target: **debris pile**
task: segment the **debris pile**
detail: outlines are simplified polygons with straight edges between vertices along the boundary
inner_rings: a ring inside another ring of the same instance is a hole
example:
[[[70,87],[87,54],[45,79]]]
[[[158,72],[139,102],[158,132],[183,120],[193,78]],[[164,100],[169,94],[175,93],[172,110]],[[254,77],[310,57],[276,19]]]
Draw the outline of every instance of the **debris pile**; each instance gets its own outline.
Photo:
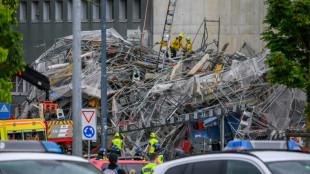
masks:
[[[196,137],[203,136],[212,137],[213,144],[218,144],[220,140],[219,136],[209,132],[211,127],[219,126],[220,121],[212,118],[225,117],[225,139],[262,139],[269,140],[283,138],[283,130],[290,127],[301,128],[304,124],[303,108],[306,104],[305,95],[302,91],[295,89],[289,89],[281,85],[271,85],[267,82],[266,73],[268,66],[264,64],[265,56],[270,52],[267,50],[250,57],[238,52],[226,55],[224,51],[218,52],[213,52],[209,50],[193,52],[173,58],[166,58],[164,54],[145,47],[135,42],[129,42],[122,37],[113,29],[107,29],[107,54],[108,134],[112,136],[115,131],[121,132],[125,143],[124,153],[134,155],[134,150],[137,146],[147,149],[149,134],[153,130],[159,140],[162,148],[166,150],[166,155],[181,144],[186,136],[194,146]],[[48,77],[51,84],[51,90],[50,99],[63,109],[67,120],[72,119],[71,105],[72,73],[72,36],[57,39],[54,45],[37,59],[31,66]],[[81,76],[82,90],[82,107],[93,107],[98,109],[98,117],[100,116],[101,78],[101,31],[82,32],[82,72]],[[28,118],[37,117],[38,109],[34,108],[27,102],[23,102],[23,111],[19,118]],[[28,101],[44,99],[44,92],[37,90],[34,86],[28,96]],[[194,129],[190,127],[198,122]],[[158,54],[160,57],[157,63]]]

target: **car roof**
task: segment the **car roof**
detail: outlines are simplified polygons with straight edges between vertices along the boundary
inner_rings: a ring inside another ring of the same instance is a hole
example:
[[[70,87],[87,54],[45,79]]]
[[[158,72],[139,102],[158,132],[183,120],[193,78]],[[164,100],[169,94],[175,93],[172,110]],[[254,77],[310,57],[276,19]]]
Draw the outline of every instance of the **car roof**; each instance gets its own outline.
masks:
[[[7,153],[0,153],[0,161],[8,161],[27,160],[58,160],[69,161],[84,162],[88,162],[88,161],[80,157],[65,155],[50,153],[15,153],[11,152]]]
[[[309,153],[292,151],[253,151],[248,153],[254,155],[260,159],[264,162],[284,161],[304,160],[310,160],[310,155]]]

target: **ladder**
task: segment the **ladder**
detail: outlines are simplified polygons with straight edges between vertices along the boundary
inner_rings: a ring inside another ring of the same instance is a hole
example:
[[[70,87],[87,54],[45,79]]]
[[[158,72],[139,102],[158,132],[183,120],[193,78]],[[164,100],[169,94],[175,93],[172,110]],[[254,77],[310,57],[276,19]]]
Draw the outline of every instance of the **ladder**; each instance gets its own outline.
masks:
[[[161,51],[165,55],[168,50],[168,46],[170,38],[171,31],[173,22],[177,0],[169,0],[168,5],[167,11],[166,18],[163,31],[162,38],[162,42],[166,42],[167,44],[163,48],[161,43],[160,48],[159,54],[157,60],[157,64],[156,71],[158,67],[158,63]]]

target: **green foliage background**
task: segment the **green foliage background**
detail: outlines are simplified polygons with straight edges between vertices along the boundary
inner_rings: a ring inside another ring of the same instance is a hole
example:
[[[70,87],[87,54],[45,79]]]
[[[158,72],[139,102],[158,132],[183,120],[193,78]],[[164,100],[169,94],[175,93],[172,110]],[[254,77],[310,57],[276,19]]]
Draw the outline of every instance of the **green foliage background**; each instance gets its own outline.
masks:
[[[283,84],[290,88],[299,88],[307,91],[307,106],[305,111],[307,114],[307,127],[310,128],[309,120],[310,116],[310,42],[310,0],[266,0],[267,8],[267,14],[264,21],[268,26],[262,34],[262,39],[267,42],[267,48],[271,49],[272,54],[267,57],[266,63],[273,69],[268,72],[268,77],[271,83],[276,83]]]
[[[24,71],[25,62],[23,61],[23,57],[22,46],[20,42],[22,39],[22,34],[12,29],[12,25],[17,25],[17,20],[15,16],[18,5],[18,0],[0,0],[0,102],[7,103],[11,102],[11,95],[10,91],[12,88],[12,84],[11,79],[13,74],[14,74],[18,71]]]

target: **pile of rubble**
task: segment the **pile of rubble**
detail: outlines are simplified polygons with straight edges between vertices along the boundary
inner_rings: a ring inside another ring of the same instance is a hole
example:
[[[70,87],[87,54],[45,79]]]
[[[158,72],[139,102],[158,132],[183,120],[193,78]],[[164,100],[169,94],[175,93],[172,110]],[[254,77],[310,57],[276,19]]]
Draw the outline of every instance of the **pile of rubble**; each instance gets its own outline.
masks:
[[[283,137],[283,131],[291,126],[301,129],[304,125],[303,109],[306,104],[305,95],[302,91],[295,89],[288,89],[284,86],[278,85],[271,85],[267,82],[266,73],[268,66],[264,63],[268,50],[262,52],[253,56],[249,57],[239,52],[232,54],[227,54],[223,51],[219,52],[213,52],[209,50],[193,52],[173,58],[166,58],[164,53],[159,53],[149,48],[141,46],[140,42],[130,42],[122,37],[113,29],[107,29],[107,50],[108,126],[109,136],[116,131],[121,132],[124,138],[125,147],[124,152],[132,155],[137,146],[146,148],[149,132],[154,131],[161,143],[161,147],[168,152],[179,146],[185,135],[194,145],[195,137],[203,136],[189,131],[187,127],[188,122],[201,121],[220,116],[230,117],[224,128],[231,130],[230,138],[247,139],[262,139],[271,140]],[[48,77],[51,84],[51,90],[50,99],[65,111],[66,120],[72,119],[71,105],[72,85],[72,36],[57,39],[54,45],[37,59],[32,65],[35,69]],[[82,32],[82,72],[81,76],[82,90],[82,107],[92,107],[98,109],[98,117],[100,116],[101,78],[101,31]],[[19,118],[28,118],[37,117],[37,109],[32,107],[28,102],[24,102],[23,111]],[[44,99],[44,92],[32,88],[27,100]],[[219,137],[213,137],[215,145],[220,141]]]

